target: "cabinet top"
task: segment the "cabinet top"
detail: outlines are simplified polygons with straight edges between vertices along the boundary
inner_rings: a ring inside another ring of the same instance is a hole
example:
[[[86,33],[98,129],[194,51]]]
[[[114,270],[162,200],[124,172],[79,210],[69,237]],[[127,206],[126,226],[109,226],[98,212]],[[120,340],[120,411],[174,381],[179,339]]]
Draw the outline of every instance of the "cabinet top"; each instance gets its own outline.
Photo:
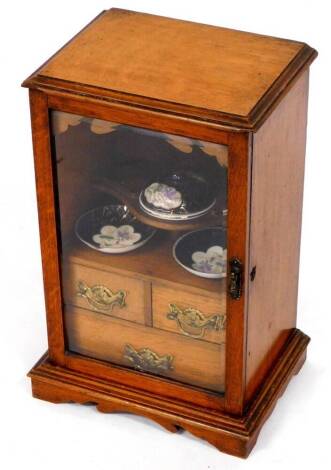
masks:
[[[317,54],[315,50],[303,43],[229,29],[118,9],[113,9],[103,12],[24,82],[23,86],[64,92],[136,105],[189,117],[195,117],[231,127],[256,130],[270,112],[289,86],[306,66],[310,64]]]

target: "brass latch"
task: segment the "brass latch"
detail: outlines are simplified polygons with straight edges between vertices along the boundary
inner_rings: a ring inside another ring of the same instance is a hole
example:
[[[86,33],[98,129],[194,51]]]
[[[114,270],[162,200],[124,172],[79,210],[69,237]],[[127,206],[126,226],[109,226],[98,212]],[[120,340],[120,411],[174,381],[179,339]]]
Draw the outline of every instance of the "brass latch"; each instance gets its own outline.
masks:
[[[243,265],[241,261],[237,258],[232,258],[229,263],[230,265],[229,288],[229,294],[232,299],[237,300],[241,297],[242,293],[242,281]]]

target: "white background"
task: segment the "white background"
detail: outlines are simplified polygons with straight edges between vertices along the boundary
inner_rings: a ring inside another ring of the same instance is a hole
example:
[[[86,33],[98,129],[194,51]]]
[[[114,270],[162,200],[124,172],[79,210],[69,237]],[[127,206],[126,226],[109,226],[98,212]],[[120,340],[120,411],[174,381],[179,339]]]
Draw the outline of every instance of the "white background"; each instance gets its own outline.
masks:
[[[0,19],[1,114],[0,199],[0,303],[1,307],[0,340],[0,466],[3,470],[20,469],[121,469],[172,469],[279,469],[314,468],[323,470],[331,468],[330,451],[330,405],[331,397],[330,374],[330,264],[330,161],[329,136],[331,45],[329,3],[323,0],[259,1],[255,0],[227,1],[115,1],[111,4],[105,1],[20,1],[1,2]],[[20,82],[102,10],[114,6],[304,41],[316,48],[320,55],[311,68],[308,136],[298,315],[298,326],[312,338],[307,362],[299,375],[293,380],[262,431],[256,446],[247,462],[228,456],[186,433],[177,435],[170,434],[155,424],[142,418],[126,415],[106,415],[96,412],[95,408],[76,405],[55,405],[32,399],[26,373],[47,348],[33,167],[27,90],[20,88]]]

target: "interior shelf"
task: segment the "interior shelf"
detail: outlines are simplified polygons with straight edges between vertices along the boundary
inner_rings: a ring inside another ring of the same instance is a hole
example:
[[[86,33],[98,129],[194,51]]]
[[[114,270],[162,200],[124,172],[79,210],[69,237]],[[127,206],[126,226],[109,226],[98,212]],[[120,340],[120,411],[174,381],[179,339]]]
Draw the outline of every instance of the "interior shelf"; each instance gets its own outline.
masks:
[[[182,289],[218,298],[225,296],[226,280],[205,279],[191,274],[177,264],[172,255],[172,248],[175,241],[186,231],[215,226],[226,227],[227,189],[227,147],[205,142],[194,142],[176,138],[165,137],[145,130],[138,131],[127,126],[119,126],[115,129],[106,122],[84,122],[71,116],[61,116],[70,119],[68,130],[55,134],[53,143],[58,160],[57,173],[61,223],[62,248],[63,262],[74,262],[106,271],[111,271],[149,281],[169,284],[174,289]],[[124,254],[111,255],[102,253],[87,247],[74,236],[75,223],[81,215],[95,208],[111,204],[124,204],[140,222],[159,229],[152,239],[145,245],[134,251]],[[208,191],[216,195],[216,203],[207,214],[195,219],[179,221],[161,220],[147,214],[139,206],[139,195],[142,190],[152,183],[175,173],[193,174],[208,182]]]
[[[111,255],[96,251],[87,247],[78,240],[72,240],[64,249],[63,253],[65,260],[73,262],[98,269],[107,270],[124,274],[125,273],[138,278],[152,281],[165,282],[174,286],[177,290],[181,285],[187,290],[191,290],[201,294],[221,298],[225,296],[226,292],[226,279],[207,279],[196,276],[188,272],[176,263],[172,256],[172,248],[175,241],[180,236],[180,232],[158,231],[154,236],[146,245],[134,251],[128,253]]]

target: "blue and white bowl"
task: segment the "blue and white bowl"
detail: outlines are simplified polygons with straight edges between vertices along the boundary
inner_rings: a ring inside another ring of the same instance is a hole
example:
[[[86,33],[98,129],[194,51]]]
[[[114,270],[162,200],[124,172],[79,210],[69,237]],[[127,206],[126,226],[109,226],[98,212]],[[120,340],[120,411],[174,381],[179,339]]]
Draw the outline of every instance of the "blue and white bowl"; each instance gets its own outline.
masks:
[[[226,277],[227,271],[227,259],[226,236],[226,231],[220,227],[210,227],[189,232],[180,237],[175,243],[173,247],[173,256],[176,262],[186,270],[195,275],[206,278],[213,279],[218,279]]]

